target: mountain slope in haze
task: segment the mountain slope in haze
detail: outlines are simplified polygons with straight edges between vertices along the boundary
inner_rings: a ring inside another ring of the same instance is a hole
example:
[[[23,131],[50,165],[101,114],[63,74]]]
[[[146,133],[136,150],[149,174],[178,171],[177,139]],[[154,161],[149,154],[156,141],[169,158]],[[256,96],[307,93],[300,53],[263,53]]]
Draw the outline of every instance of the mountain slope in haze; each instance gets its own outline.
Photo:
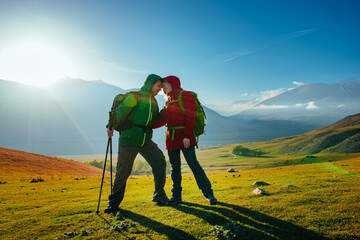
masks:
[[[86,155],[103,154],[106,149],[107,138],[105,127],[108,120],[108,113],[115,95],[129,91],[100,81],[88,81],[77,79],[65,78],[45,88],[35,87],[8,81],[0,80],[0,109],[1,113],[0,124],[0,146],[13,149],[53,156],[70,155]],[[304,102],[314,99],[317,92],[323,100],[327,95],[320,89],[313,90],[311,84],[297,88],[267,101],[269,107],[287,99],[289,103],[286,109],[255,109],[237,116],[225,117],[204,106],[207,118],[206,134],[200,136],[199,146],[206,146],[231,143],[261,141],[300,134],[328,125],[348,115],[360,112],[357,95],[357,80],[349,80],[332,86],[331,102],[339,107],[322,107],[317,99],[314,105],[318,108],[306,108],[305,103],[301,106],[292,106],[290,103],[298,103],[302,97]],[[161,149],[165,150],[165,127],[154,130],[153,139]],[[349,93],[348,99],[342,95],[336,99],[345,99],[344,101],[335,103],[335,93],[341,90],[344,94]],[[156,95],[161,110],[165,103],[163,95]],[[117,153],[116,132],[112,151]]]
[[[0,139],[1,146],[9,148],[50,155],[97,153],[101,152],[106,144],[106,138],[105,127],[108,117],[108,110],[111,106],[113,98],[117,93],[124,92],[124,90],[120,88],[96,81],[87,81],[75,79],[64,79],[54,85],[44,88],[39,88],[8,81],[0,81],[1,120]]]
[[[349,116],[335,123],[325,127],[311,131],[307,133],[289,138],[283,142],[279,148],[280,152],[291,153],[302,153],[313,154],[321,152],[331,152],[352,153],[356,153],[360,152],[360,113],[358,114]]]
[[[264,101],[259,104],[273,105],[277,105],[286,104],[290,105],[301,104],[306,104],[313,101],[318,105],[326,106],[335,105],[340,103],[353,105],[355,99],[360,99],[360,80],[354,79],[347,79],[331,84],[307,84],[288,91],[281,94],[277,96]]]
[[[249,118],[247,119],[272,119],[291,120],[310,124],[314,124],[318,127],[327,125],[337,121],[347,116],[360,112],[360,80],[354,79],[348,79],[332,84],[309,84],[298,87],[261,102],[252,108],[244,111],[234,116],[239,119]]]
[[[285,136],[300,134],[314,129],[316,126],[309,124],[303,124],[295,121],[287,120],[257,119],[239,119],[231,117],[225,117],[208,108],[204,107],[204,109],[208,118],[207,124],[205,128],[205,135],[200,136],[200,143],[204,145],[215,145],[211,139],[217,139],[220,144],[233,143],[262,141]]]
[[[0,119],[0,146],[13,149],[53,156],[70,155],[86,155],[105,154],[107,139],[105,126],[108,120],[108,112],[111,107],[113,99],[117,94],[129,91],[100,81],[87,81],[79,79],[66,78],[44,88],[30,86],[8,81],[0,80],[0,110],[2,115]],[[288,121],[253,119],[239,119],[221,116],[216,112],[204,107],[207,117],[206,135],[200,136],[199,146],[205,146],[222,144],[265,140],[303,133],[316,128],[310,124],[304,124],[292,121]],[[153,139],[161,149],[165,150],[165,127],[154,130]],[[156,95],[160,109],[166,104],[163,95]],[[118,133],[115,133],[113,152],[117,152],[117,142]]]
[[[102,170],[86,164],[70,160],[59,158],[46,156],[3,148],[0,148],[0,172],[1,176],[6,176],[10,175],[15,176],[63,176],[88,176],[86,177],[95,176],[101,176]]]

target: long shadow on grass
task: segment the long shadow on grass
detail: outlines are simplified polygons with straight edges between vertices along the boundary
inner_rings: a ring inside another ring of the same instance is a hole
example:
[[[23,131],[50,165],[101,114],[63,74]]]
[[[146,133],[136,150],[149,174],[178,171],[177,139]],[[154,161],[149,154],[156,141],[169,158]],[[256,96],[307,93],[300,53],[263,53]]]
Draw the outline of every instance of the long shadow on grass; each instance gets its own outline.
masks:
[[[97,214],[96,215],[102,219],[110,228],[112,225],[108,220],[101,215]],[[129,237],[128,237],[121,231],[115,229],[117,232],[123,236],[123,239],[129,239]]]
[[[135,222],[137,222],[143,226],[148,228],[160,234],[166,235],[169,239],[184,239],[188,240],[197,239],[191,235],[181,230],[168,226],[164,224],[151,219],[133,212],[121,209],[120,212],[125,218],[130,219]]]
[[[245,235],[240,237],[242,239],[284,239],[288,240],[319,239],[328,239],[316,233],[300,227],[288,222],[245,208],[236,205],[225,203],[220,203],[215,206],[208,206],[185,202],[183,204],[172,206],[176,209],[185,213],[194,215],[208,222],[212,225],[222,225],[233,222],[237,222],[243,226],[245,230]]]

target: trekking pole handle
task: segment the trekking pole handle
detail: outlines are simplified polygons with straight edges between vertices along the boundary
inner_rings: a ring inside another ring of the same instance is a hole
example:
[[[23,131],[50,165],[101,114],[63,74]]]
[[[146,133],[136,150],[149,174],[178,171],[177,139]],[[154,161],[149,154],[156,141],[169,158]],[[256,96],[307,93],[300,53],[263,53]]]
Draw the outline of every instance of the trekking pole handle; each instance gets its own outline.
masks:
[[[116,112],[114,111],[109,111],[109,129],[113,129],[114,128],[115,120],[115,116]]]
[[[111,138],[113,135],[114,128],[114,124],[115,116],[114,117],[115,112],[113,111],[109,111],[109,121],[107,133],[108,133],[108,137]]]

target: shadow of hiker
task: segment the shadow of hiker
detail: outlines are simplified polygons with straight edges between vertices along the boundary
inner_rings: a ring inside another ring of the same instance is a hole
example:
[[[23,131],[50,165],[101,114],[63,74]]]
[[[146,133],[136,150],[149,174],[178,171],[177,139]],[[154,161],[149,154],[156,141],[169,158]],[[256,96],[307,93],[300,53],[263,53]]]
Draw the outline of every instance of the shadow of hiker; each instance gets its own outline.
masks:
[[[189,240],[196,239],[195,237],[179,229],[174,228],[141,215],[135,213],[130,211],[121,209],[120,212],[124,217],[138,223],[143,226],[148,228],[160,234],[166,235],[169,239],[184,239]]]
[[[103,220],[109,227],[107,228],[110,229],[113,225],[108,220],[101,215],[100,214],[96,214],[96,216],[97,216]],[[116,231],[123,236],[123,239],[129,239],[129,237],[120,230],[119,230],[116,228],[114,228],[115,230]]]
[[[245,235],[240,237],[243,239],[284,239],[288,240],[321,239],[328,239],[313,231],[297,226],[293,224],[267,215],[245,208],[236,205],[225,203],[221,203],[213,206],[201,205],[193,203],[184,202],[180,205],[173,205],[174,208],[185,213],[194,215],[208,222],[212,225],[222,225],[233,222],[238,222],[245,230]]]
[[[101,215],[100,214],[96,214],[96,216],[97,216],[103,220],[107,225],[111,226],[111,223],[105,218]]]

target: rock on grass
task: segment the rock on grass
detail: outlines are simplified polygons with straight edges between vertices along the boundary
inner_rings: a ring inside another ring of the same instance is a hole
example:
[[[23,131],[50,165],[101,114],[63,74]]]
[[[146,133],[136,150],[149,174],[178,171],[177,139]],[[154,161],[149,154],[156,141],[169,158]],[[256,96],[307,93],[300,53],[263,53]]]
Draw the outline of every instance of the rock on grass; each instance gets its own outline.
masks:
[[[257,181],[255,182],[251,185],[256,186],[264,186],[271,185],[263,181]]]
[[[256,188],[252,193],[256,195],[268,195],[268,194],[265,190],[258,188]]]

